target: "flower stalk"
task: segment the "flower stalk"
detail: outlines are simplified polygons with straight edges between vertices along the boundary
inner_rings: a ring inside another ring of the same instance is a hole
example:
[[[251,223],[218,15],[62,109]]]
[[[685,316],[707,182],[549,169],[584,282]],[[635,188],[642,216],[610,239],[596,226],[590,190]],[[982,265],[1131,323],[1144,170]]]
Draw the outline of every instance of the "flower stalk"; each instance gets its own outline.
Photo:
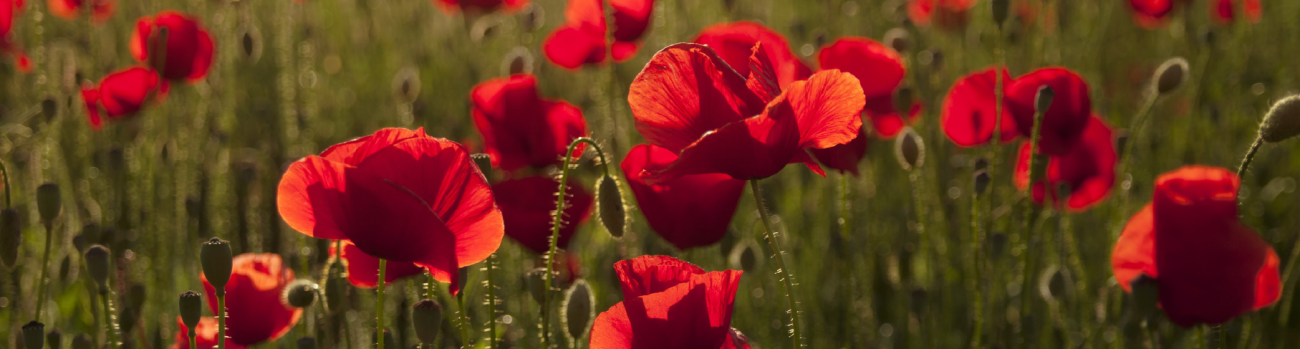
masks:
[[[384,335],[383,331],[384,327],[384,305],[385,295],[384,293],[386,281],[385,277],[386,267],[386,259],[379,258],[378,276],[377,283],[377,304],[376,308],[377,318],[376,330],[377,346],[376,348],[380,349],[384,349]]]
[[[568,172],[574,159],[573,154],[578,145],[587,144],[596,150],[600,160],[600,164],[604,175],[609,175],[607,158],[599,144],[589,137],[580,137],[573,140],[567,148],[562,166],[560,168],[559,185],[557,197],[557,207],[554,214],[550,244],[546,259],[546,267],[542,307],[542,338],[544,347],[550,347],[550,333],[549,326],[550,320],[549,305],[554,282],[554,262],[557,257],[558,241],[563,221],[564,209],[566,205],[566,198]]]
[[[792,276],[785,264],[783,254],[775,238],[776,233],[772,230],[769,216],[763,205],[759,190],[758,180],[754,179],[749,181],[751,189],[760,217],[765,229],[766,238],[770,246],[773,250],[775,259],[780,273],[787,298],[791,320],[791,333],[793,338],[794,348],[802,348],[799,321],[799,314],[797,302],[793,292],[793,287]]]

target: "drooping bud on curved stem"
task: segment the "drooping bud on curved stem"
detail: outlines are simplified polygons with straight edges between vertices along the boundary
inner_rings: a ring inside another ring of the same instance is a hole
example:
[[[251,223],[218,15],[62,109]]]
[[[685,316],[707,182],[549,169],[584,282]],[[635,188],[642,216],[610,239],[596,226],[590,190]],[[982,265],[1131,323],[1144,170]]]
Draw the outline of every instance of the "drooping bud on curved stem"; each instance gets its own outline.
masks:
[[[615,177],[605,175],[600,178],[597,183],[597,202],[598,216],[602,224],[611,235],[616,238],[621,238],[626,230],[626,207],[620,187]]]
[[[1163,95],[1168,94],[1178,88],[1188,79],[1189,65],[1185,58],[1179,57],[1174,57],[1161,64],[1157,69],[1153,78],[1153,86],[1157,94]]]
[[[1242,177],[1249,166],[1258,150],[1263,143],[1277,143],[1294,137],[1300,133],[1300,95],[1293,95],[1284,98],[1273,105],[1266,114],[1259,128],[1257,137],[1243,158],[1237,172],[1238,178]]]
[[[554,261],[557,257],[558,243],[560,236],[560,230],[564,222],[563,215],[566,207],[567,175],[574,158],[573,154],[579,144],[589,144],[597,153],[604,176],[609,177],[609,161],[599,144],[589,137],[580,137],[573,140],[567,148],[562,166],[560,167],[559,186],[557,197],[557,209],[555,210],[550,241],[550,247],[547,254],[544,288],[547,292],[543,292],[542,303],[542,337],[544,346],[550,347],[549,312],[550,291],[553,287],[554,269]]]

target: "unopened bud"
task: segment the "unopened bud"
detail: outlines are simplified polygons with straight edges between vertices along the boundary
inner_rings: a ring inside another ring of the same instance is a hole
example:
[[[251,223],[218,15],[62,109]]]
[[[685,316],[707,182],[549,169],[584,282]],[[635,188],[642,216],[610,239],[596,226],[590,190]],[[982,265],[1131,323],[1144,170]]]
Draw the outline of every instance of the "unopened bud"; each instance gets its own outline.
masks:
[[[84,259],[87,266],[88,273],[91,277],[99,286],[101,292],[106,292],[109,272],[110,258],[110,251],[102,245],[96,244],[87,249],[84,255]]]
[[[895,154],[900,164],[904,170],[910,171],[923,165],[925,154],[925,149],[920,136],[913,131],[910,127],[904,129],[899,135],[895,143]]]
[[[98,224],[90,223],[83,226],[82,234],[88,244],[92,244],[101,243],[102,239],[102,229]]]
[[[348,304],[346,297],[349,286],[344,278],[336,276],[332,276],[328,280],[325,286],[325,299],[327,310],[331,313],[340,313]]]
[[[294,281],[285,287],[282,296],[282,301],[287,305],[297,308],[306,308],[311,306],[315,301],[319,287],[316,283],[305,279],[300,279]]]
[[[37,188],[37,204],[40,218],[45,225],[49,226],[56,217],[60,214],[62,207],[60,192],[58,185],[51,183],[45,183]]]
[[[1005,22],[1009,16],[1009,6],[1010,0],[991,0],[990,6],[991,10],[992,18],[995,24],[1001,27]]]
[[[41,112],[48,120],[53,118],[57,115],[58,109],[58,102],[50,97],[45,97],[41,102]]]
[[[490,183],[493,177],[493,172],[490,155],[482,153],[471,154],[471,158],[480,171],[489,183]]]
[[[195,330],[201,318],[203,301],[201,293],[193,291],[187,291],[179,295],[179,311],[182,322],[189,329],[190,333],[195,333]]]
[[[254,62],[258,61],[263,51],[263,41],[259,28],[250,24],[241,27],[238,34],[239,40],[239,56],[249,62]]]
[[[914,89],[908,86],[902,86],[894,91],[893,100],[895,111],[900,115],[907,115],[910,111],[916,100]]]
[[[59,280],[66,281],[68,276],[70,272],[70,255],[65,255],[60,263],[59,270]]]
[[[576,342],[580,340],[591,326],[591,322],[594,317],[594,295],[588,283],[582,279],[578,279],[565,293],[565,297],[562,306],[563,311],[562,316],[567,329],[567,334],[570,340]]]
[[[987,170],[982,169],[974,172],[974,195],[983,195],[987,189],[991,179],[987,171]]]
[[[1167,94],[1173,91],[1182,85],[1187,79],[1189,68],[1188,62],[1183,57],[1175,57],[1166,61],[1157,69],[1154,77],[1156,90],[1160,94]]]
[[[84,253],[86,248],[88,247],[88,243],[85,235],[81,234],[78,234],[72,238],[72,243],[75,249],[80,253]]]
[[[15,266],[16,261],[19,249],[22,244],[22,231],[20,218],[20,214],[14,208],[6,208],[0,211],[0,262],[3,262],[6,267],[11,268]]]
[[[1068,288],[1068,274],[1057,266],[1054,265],[1047,268],[1040,277],[1039,282],[1039,292],[1042,297],[1049,301],[1060,301],[1066,299]]]
[[[311,337],[304,337],[297,340],[297,345],[296,349],[316,349],[316,340]]]
[[[1259,129],[1259,138],[1266,142],[1273,143],[1282,141],[1293,137],[1300,133],[1300,95],[1292,95],[1284,98],[1274,104],[1267,113]]]
[[[545,23],[545,12],[543,7],[535,3],[530,3],[524,7],[519,16],[522,25],[525,30],[530,32],[541,28]]]
[[[421,87],[418,70],[412,67],[407,67],[399,70],[392,83],[393,92],[397,99],[404,103],[413,103],[419,96]]]
[[[910,45],[910,34],[905,28],[894,28],[887,31],[884,35],[882,41],[887,45],[899,53],[903,53],[907,51]]]
[[[1153,314],[1159,302],[1159,286],[1157,280],[1144,274],[1141,274],[1130,281],[1130,289],[1135,309],[1141,318],[1145,318]]]
[[[732,269],[739,269],[746,272],[753,272],[756,268],[759,261],[757,250],[751,241],[746,241],[736,245],[733,249],[728,259]]]
[[[605,175],[598,180],[597,187],[598,216],[602,224],[613,237],[620,238],[624,235],[626,220],[626,211],[622,193],[617,181],[613,176]]]
[[[506,76],[521,74],[529,74],[533,72],[534,59],[530,51],[526,47],[520,46],[511,50],[502,62],[502,68],[503,72]]]
[[[224,288],[229,281],[232,270],[233,256],[229,243],[218,238],[214,237],[203,244],[200,253],[201,262],[204,275],[208,281],[215,288],[215,296],[224,296],[225,292]]]
[[[1043,85],[1038,89],[1035,100],[1036,111],[1041,114],[1045,114],[1052,104],[1054,97],[1054,90],[1048,85]]]
[[[43,349],[45,336],[44,330],[44,326],[42,323],[35,321],[31,321],[21,327],[23,343],[26,349]]]
[[[530,293],[536,302],[540,304],[544,302],[547,291],[545,280],[546,268],[537,268],[527,272],[527,285]]]
[[[61,332],[57,329],[52,329],[46,336],[46,343],[50,349],[62,349],[61,343],[62,337]]]
[[[434,343],[439,332],[442,319],[442,307],[435,301],[431,299],[425,299],[415,302],[412,313],[412,324],[417,336],[421,343],[428,344]]]
[[[84,333],[74,336],[71,342],[71,349],[93,349],[94,345],[90,336]]]

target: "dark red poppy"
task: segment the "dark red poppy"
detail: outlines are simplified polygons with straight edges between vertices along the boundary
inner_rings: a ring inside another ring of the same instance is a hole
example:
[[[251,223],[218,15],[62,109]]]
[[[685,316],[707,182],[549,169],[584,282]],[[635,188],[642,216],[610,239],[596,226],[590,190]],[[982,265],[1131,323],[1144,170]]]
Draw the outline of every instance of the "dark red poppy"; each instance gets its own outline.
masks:
[[[208,349],[215,348],[218,344],[217,339],[219,321],[214,317],[203,316],[200,320],[196,327],[196,349]],[[178,315],[177,320],[178,330],[174,344],[169,348],[173,349],[190,349],[188,335],[188,329]],[[232,349],[243,349],[246,347],[227,340],[225,348]]]
[[[576,69],[585,64],[598,64],[606,61],[607,48],[606,25],[603,0],[568,0],[565,14],[566,22],[557,28],[543,43],[543,50],[548,60],[559,66],[570,69]],[[641,45],[641,39],[648,28],[654,0],[610,0],[614,11],[613,56],[615,62],[623,62],[633,57]]]
[[[693,42],[709,46],[732,68],[743,77],[750,77],[750,61],[754,46],[761,42],[766,57],[770,60],[775,79],[779,88],[783,89],[795,81],[807,79],[812,74],[812,70],[795,56],[784,36],[759,23],[747,21],[737,21],[737,22],[714,24],[702,30]]]
[[[851,173],[856,176],[859,174],[859,165],[861,161],[865,156],[867,151],[867,136],[866,131],[860,129],[858,135],[854,139],[847,143],[838,145],[824,149],[809,149],[808,152],[818,161],[820,165],[845,173]]]
[[[818,57],[821,70],[837,69],[854,75],[859,81],[866,97],[866,114],[872,119],[873,129],[878,135],[887,139],[896,136],[903,128],[919,119],[920,104],[916,103],[909,109],[907,120],[903,119],[896,110],[893,95],[904,79],[906,69],[903,60],[897,51],[874,40],[860,37],[844,37],[819,50]]]
[[[280,181],[277,198],[279,213],[289,226],[302,233],[316,238],[349,240],[366,254],[391,261],[412,263],[428,269],[438,281],[451,283],[452,293],[459,293],[458,269],[484,260],[499,247],[504,231],[503,222],[486,179],[461,146],[446,139],[430,137],[421,129],[385,128],[371,135],[332,146],[317,156],[309,156],[292,164]]]
[[[283,303],[282,296],[284,288],[295,279],[293,270],[282,264],[280,255],[270,253],[264,254],[246,253],[236,256],[233,260],[231,277],[225,287],[226,335],[231,343],[248,346],[274,340],[286,334],[297,322],[302,314],[302,308],[293,308]],[[215,294],[215,289],[201,272],[201,277],[205,290],[204,294],[210,309],[215,314],[219,311]]]
[[[976,4],[977,0],[909,0],[906,9],[909,19],[918,26],[928,26],[932,25],[945,30],[956,30],[964,28],[969,23],[969,12]]]
[[[530,74],[520,74],[505,78],[492,79],[475,86],[471,92],[471,110],[477,130],[483,138],[485,151],[490,155],[493,165],[507,171],[512,171],[526,167],[543,167],[562,164],[564,154],[572,140],[587,135],[587,126],[581,111],[576,107],[563,100],[546,100],[539,97],[536,86],[536,78]],[[582,155],[583,146],[579,146],[573,153],[574,158]]]
[[[619,276],[625,300],[604,311],[596,318],[590,336],[590,348],[595,349],[654,348],[677,348],[710,349],[737,348],[730,325],[736,290],[743,272],[738,270],[707,272],[697,266],[666,256],[643,256],[635,259],[621,261],[615,264],[615,270]]]
[[[1070,195],[1064,202],[1066,210],[1076,212],[1085,210],[1104,200],[1112,190],[1115,180],[1115,169],[1118,159],[1112,129],[1098,116],[1092,116],[1080,141],[1066,154],[1050,156],[1047,164],[1045,178],[1051,187],[1045,189],[1042,182],[1034,183],[1032,197],[1036,203],[1043,204],[1045,197],[1050,197],[1059,208],[1061,204],[1057,191],[1061,185],[1066,185]],[[1029,142],[1022,143],[1019,153],[1014,180],[1017,187],[1025,191],[1028,185],[1030,151]]]
[[[996,120],[1001,120],[1001,125],[999,130],[1001,143],[1010,142],[1020,135],[1013,118],[1004,101],[1001,118],[997,118],[997,99],[996,90],[998,69],[990,68],[964,76],[956,81],[945,98],[942,107],[941,123],[945,134],[956,146],[971,147],[987,144],[992,138]],[[1000,69],[1004,97],[1006,95],[1007,86],[1011,84],[1011,78],[1006,69]]]
[[[1161,307],[1170,320],[1183,327],[1190,327],[1199,323],[1217,325],[1243,314],[1266,307],[1277,301],[1282,290],[1278,272],[1279,260],[1274,250],[1257,234],[1238,220],[1237,197],[1239,178],[1229,170],[1211,167],[1187,166],[1157,177],[1152,201],[1129,221],[1115,247],[1112,256],[1113,271],[1120,286],[1129,292],[1132,280],[1143,274],[1156,280]]]
[[[505,222],[505,234],[538,254],[546,253],[549,249],[553,226],[553,212],[556,208],[559,183],[553,178],[541,176],[530,177],[503,181],[493,185],[492,189]],[[580,183],[570,180],[566,192],[565,224],[560,228],[560,237],[556,244],[560,248],[567,247],[578,226],[589,218],[594,198]]]
[[[1067,153],[1079,139],[1092,114],[1091,101],[1087,84],[1078,74],[1065,68],[1052,67],[1040,69],[1014,79],[1007,87],[1006,106],[1014,118],[1017,129],[1027,134],[1033,129],[1036,96],[1040,87],[1046,85],[1052,87],[1055,97],[1051,105],[1043,117],[1039,143],[1040,153],[1055,155]]]
[[[438,9],[447,14],[454,14],[460,11],[476,13],[485,13],[500,10],[506,13],[510,13],[520,9],[531,2],[529,0],[431,0]]]
[[[647,183],[642,176],[661,170],[677,160],[678,156],[665,148],[642,143],[632,148],[624,159],[620,166],[639,207],[653,231],[681,250],[715,244],[725,236],[744,189],[746,183],[723,174],[709,174],[684,176],[654,184]]]
[[[154,35],[155,27],[167,27],[167,40],[165,44],[165,52],[160,63],[166,66],[154,66],[155,70],[161,68],[163,77],[170,80],[183,80],[191,82],[203,79],[211,66],[215,49],[212,38],[208,32],[195,17],[179,12],[169,10],[160,12],[154,17],[142,17],[138,20],[130,41],[130,48],[132,55],[137,61],[148,64],[159,64],[150,60],[150,51],[161,46]]]
[[[377,287],[379,259],[365,253],[350,242],[345,240],[343,244],[343,254],[338,254],[333,244],[329,250],[330,256],[338,256],[347,267],[348,279],[354,286],[368,289]],[[416,276],[424,273],[425,269],[409,262],[394,262],[385,263],[385,285],[390,284],[396,280],[412,276]]]
[[[1210,18],[1216,22],[1223,25],[1231,24],[1238,16],[1242,16],[1251,23],[1258,23],[1262,16],[1262,6],[1260,0],[1208,0]],[[1241,15],[1238,14],[1240,10]]]
[[[21,0],[0,0],[0,52],[13,57],[16,67],[19,72],[26,73],[30,72],[32,68],[30,59],[15,41],[11,32],[14,21],[22,12],[24,7],[24,2]]]
[[[164,100],[170,86],[167,82],[160,79],[159,75],[151,69],[140,67],[133,67],[111,73],[103,78],[96,87],[86,84],[82,86],[81,95],[87,109],[87,115],[93,129],[97,130],[101,129],[106,119],[110,121],[115,121],[129,117],[143,109],[146,103]]]
[[[834,70],[819,72],[807,80],[793,82],[783,91],[776,84],[775,71],[760,42],[753,47],[748,80],[732,69],[710,47],[696,44],[676,44],[657,53],[632,83],[629,98],[637,129],[649,143],[676,153],[681,157],[662,170],[642,178],[650,184],[686,175],[722,173],[744,180],[768,177],[777,173],[788,163],[802,162],[820,172],[805,149],[823,149],[850,142],[860,133],[862,121],[860,115],[865,102],[860,84],[852,75]]]
[[[81,14],[85,12],[84,7],[89,3],[92,8],[91,23],[101,24],[110,18],[114,11],[116,6],[116,2],[109,0],[48,0],[49,9],[52,14],[69,21],[75,21]]]
[[[1129,0],[1129,4],[1134,13],[1134,20],[1141,26],[1145,28],[1152,29],[1160,26],[1167,22],[1169,16],[1173,11],[1175,4],[1173,0]]]

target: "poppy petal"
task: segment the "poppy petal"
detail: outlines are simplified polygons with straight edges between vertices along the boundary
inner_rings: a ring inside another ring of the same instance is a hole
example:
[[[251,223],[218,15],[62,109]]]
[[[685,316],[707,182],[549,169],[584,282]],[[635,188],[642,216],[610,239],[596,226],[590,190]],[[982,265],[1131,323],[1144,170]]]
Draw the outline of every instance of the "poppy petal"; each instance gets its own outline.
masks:
[[[1043,86],[1051,86],[1055,94],[1053,101],[1043,117],[1040,130],[1039,145],[1042,153],[1055,155],[1067,152],[1078,140],[1082,134],[1092,110],[1087,83],[1076,73],[1064,68],[1043,68],[1014,79],[1007,89],[1007,108],[1012,114],[1019,130],[1033,130],[1035,103],[1039,88]]]
[[[404,140],[414,138],[428,138],[422,127],[413,131],[405,128],[383,128],[372,134],[334,145],[321,152],[320,157],[336,162],[352,166],[358,165],[366,158],[380,150]]]
[[[862,126],[860,115],[865,105],[862,89],[856,78],[849,74],[831,70],[819,72],[807,80],[795,82],[789,86],[783,94],[771,103],[765,113],[767,117],[779,120],[789,117],[797,119],[799,137],[798,147],[804,149],[823,149],[847,143],[856,137]]]
[[[752,49],[755,44],[762,42],[767,55],[774,64],[778,84],[783,90],[795,81],[806,79],[813,74],[811,69],[796,57],[784,36],[756,22],[740,21],[728,23],[714,24],[702,30],[692,42],[706,45],[717,51],[718,56],[737,71],[741,76],[749,76],[748,62],[752,54]]]
[[[1131,287],[1132,280],[1143,274],[1153,278],[1159,278],[1155,257],[1155,232],[1153,206],[1148,204],[1128,221],[1113,250],[1111,259],[1113,272],[1117,282],[1126,292],[1132,292]]]
[[[819,50],[818,57],[821,69],[826,70],[836,69],[853,75],[858,78],[863,92],[868,99],[893,96],[893,92],[901,83],[905,74],[904,62],[897,51],[871,39],[859,37],[844,37]]]
[[[621,283],[624,299],[630,299],[645,295],[661,292],[683,283],[689,282],[694,276],[706,273],[703,269],[690,263],[667,256],[646,256],[624,261],[615,262],[614,269]]]
[[[339,255],[332,244],[330,248],[331,256],[338,256],[345,264],[347,268],[347,277],[350,283],[359,288],[373,289],[377,287],[379,259],[373,256],[366,254],[349,241],[343,241],[343,252]],[[423,274],[425,269],[414,264],[406,262],[388,261],[385,265],[385,284],[390,284],[400,279]]]
[[[696,44],[676,44],[662,50],[654,56],[630,86],[628,101],[636,121],[636,128],[649,143],[666,148],[676,153],[698,140],[708,132],[721,128],[725,125],[760,113],[765,103],[747,88],[745,78],[723,62],[711,48]]]
[[[843,144],[824,149],[809,149],[809,151],[820,164],[839,171],[851,173],[856,176],[859,174],[859,165],[867,150],[867,136],[864,130],[860,130],[858,136],[848,143]]]
[[[922,106],[919,102],[914,103],[909,111],[906,120],[895,110],[894,102],[892,96],[885,97],[879,97],[867,100],[864,113],[871,122],[873,131],[878,138],[885,139],[891,139],[897,136],[903,129],[919,120]]]
[[[612,307],[598,316],[592,328],[590,348],[722,348],[732,342],[730,323],[735,293],[741,275],[741,271],[729,270],[695,276],[688,282],[682,283],[659,292],[628,299]]]
[[[1045,197],[1049,197],[1060,206],[1056,189],[1064,184],[1069,191],[1069,197],[1065,201],[1064,209],[1071,212],[1083,211],[1103,201],[1109,194],[1115,182],[1115,165],[1119,162],[1111,128],[1098,116],[1093,116],[1079,142],[1066,153],[1049,157],[1044,177],[1050,185],[1051,192],[1045,192],[1042,182],[1035,183],[1032,196],[1036,203],[1042,204]],[[1018,188],[1024,191],[1028,184],[1029,158],[1029,142],[1025,141],[1020,148],[1014,180]]]
[[[721,240],[727,231],[744,189],[746,183],[722,174],[684,176],[652,185],[643,180],[643,173],[659,171],[678,159],[677,155],[664,148],[642,143],[632,148],[620,165],[636,200],[637,206],[644,215],[652,230],[680,250],[711,245]]]
[[[542,50],[550,62],[567,69],[578,69],[584,64],[593,64],[603,61],[605,55],[604,36],[591,33],[580,28],[569,24],[564,24],[544,40]]]
[[[343,163],[331,161],[321,157],[310,156],[293,163],[282,177],[277,189],[277,204],[279,214],[291,228],[308,236],[324,239],[347,239],[343,231],[347,223],[342,221],[350,216],[343,204],[346,198],[347,184],[344,175],[349,166]]]
[[[477,85],[471,92],[471,112],[477,129],[484,140],[486,153],[490,155],[495,166],[507,171],[512,171],[529,166],[538,168],[560,164],[563,160],[563,155],[571,141],[587,134],[586,123],[580,110],[567,102],[543,100],[538,96],[535,77],[528,74],[520,74],[505,78],[493,79]],[[584,146],[580,145],[574,152],[573,157],[581,156]]]
[[[549,250],[559,185],[555,179],[545,176],[537,176],[499,182],[491,187],[505,221],[505,234],[537,254],[544,254]],[[560,249],[567,248],[570,240],[576,232],[578,226],[589,218],[594,198],[583,186],[570,179],[566,191],[566,207],[564,211],[566,224],[562,224],[556,244]]]
[[[249,346],[277,339],[287,334],[303,313],[302,308],[291,308],[283,303],[282,296],[284,288],[295,279],[292,269],[285,267],[279,254],[266,254],[244,253],[233,258],[231,277],[225,287],[225,307],[228,342],[244,346]],[[206,275],[201,274],[208,306],[215,314],[218,310],[214,287],[207,281]]]
[[[763,48],[762,42],[755,44],[748,64],[750,72],[748,75],[746,84],[749,89],[765,101],[770,101],[780,94],[781,90],[777,81],[774,67],[766,52]]]
[[[1010,84],[1011,77],[1006,69],[990,68],[961,77],[952,87],[943,102],[941,122],[944,133],[954,144],[963,147],[971,147],[986,144],[993,138],[995,123],[1000,121],[1000,141],[1004,143],[1009,142],[1019,136],[1019,132],[1013,119],[1004,102],[1001,118],[996,116],[998,112],[996,89],[998,76],[1000,72],[1003,92],[1005,97],[1006,86]]]

